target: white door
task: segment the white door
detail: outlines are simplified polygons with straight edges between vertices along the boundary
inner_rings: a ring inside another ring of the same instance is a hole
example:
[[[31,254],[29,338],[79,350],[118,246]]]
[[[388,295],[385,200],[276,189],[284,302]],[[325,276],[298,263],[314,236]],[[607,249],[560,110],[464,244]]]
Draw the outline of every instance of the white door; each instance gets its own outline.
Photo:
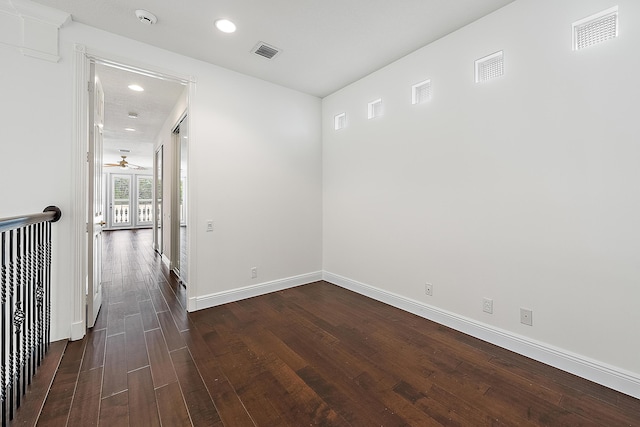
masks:
[[[111,228],[124,227],[132,227],[134,217],[132,213],[135,209],[132,200],[132,179],[133,175],[115,175],[111,175],[111,198],[110,207],[111,211],[110,216],[110,224]]]
[[[136,225],[140,227],[145,226],[152,226],[153,222],[153,176],[145,176],[137,175],[135,183],[136,183],[135,201],[136,207]]]
[[[163,251],[163,224],[162,220],[163,210],[163,149],[161,145],[155,153],[154,170],[155,187],[154,198],[154,204],[155,210],[153,219],[155,231],[154,236],[154,249],[158,254],[162,255]]]
[[[95,65],[92,61],[91,66],[89,90],[89,115],[88,168],[88,239],[88,255],[87,262],[88,266],[87,289],[87,327],[93,327],[101,306],[102,298],[102,285],[101,281],[102,265],[102,228],[105,224],[103,209],[104,204],[103,189],[102,156],[104,113],[104,93],[98,77],[95,73]]]
[[[149,175],[127,174],[109,174],[107,180],[110,182],[107,194],[109,201],[108,211],[106,213],[110,229],[123,228],[134,228],[151,227],[153,224],[153,176]]]

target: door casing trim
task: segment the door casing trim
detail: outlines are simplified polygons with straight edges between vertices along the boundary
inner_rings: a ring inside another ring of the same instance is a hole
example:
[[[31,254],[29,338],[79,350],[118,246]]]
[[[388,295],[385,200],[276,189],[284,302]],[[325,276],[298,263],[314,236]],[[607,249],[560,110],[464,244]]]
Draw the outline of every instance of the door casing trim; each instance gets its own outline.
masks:
[[[88,158],[87,143],[89,135],[88,122],[88,94],[89,66],[92,61],[118,67],[127,70],[176,81],[187,85],[187,109],[191,112],[191,105],[195,91],[196,79],[191,76],[181,76],[177,73],[146,64],[141,64],[134,60],[88,48],[82,44],[74,44],[74,100],[73,115],[72,172],[73,182],[70,186],[72,205],[71,219],[72,223],[72,247],[69,265],[72,277],[72,296],[69,301],[69,309],[72,313],[71,322],[68,326],[68,334],[71,341],[82,339],[86,333],[86,312],[87,266],[87,219]],[[187,289],[187,299],[196,295],[195,281]],[[195,263],[189,256],[187,268],[189,272],[195,271]],[[189,115],[189,128],[193,129],[191,115]],[[194,210],[191,206],[188,212],[193,215]],[[188,252],[192,252],[193,247],[191,243]],[[192,236],[188,236],[190,242],[193,242]]]

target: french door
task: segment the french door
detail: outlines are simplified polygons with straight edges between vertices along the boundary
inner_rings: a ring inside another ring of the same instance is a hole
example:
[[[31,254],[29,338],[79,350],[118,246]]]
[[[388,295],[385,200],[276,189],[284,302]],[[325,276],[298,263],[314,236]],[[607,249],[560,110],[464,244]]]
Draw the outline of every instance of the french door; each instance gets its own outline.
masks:
[[[131,228],[150,227],[153,222],[153,177],[149,175],[125,174],[111,174],[109,191],[110,195],[110,205],[108,210],[109,216],[109,224],[110,228]]]

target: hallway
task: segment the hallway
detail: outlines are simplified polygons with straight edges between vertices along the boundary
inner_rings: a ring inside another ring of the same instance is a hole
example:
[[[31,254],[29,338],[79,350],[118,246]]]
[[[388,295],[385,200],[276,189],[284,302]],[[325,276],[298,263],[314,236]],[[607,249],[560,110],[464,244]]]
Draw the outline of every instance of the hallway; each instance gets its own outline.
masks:
[[[101,425],[115,426],[122,425],[159,425],[159,414],[165,425],[191,425],[176,377],[191,380],[196,371],[182,333],[190,328],[185,308],[186,291],[172,277],[151,248],[152,229],[104,232],[103,276],[104,286],[103,304],[95,326],[84,340],[69,343],[38,425],[59,425],[80,426],[95,425],[98,418]],[[211,401],[198,401],[209,395],[201,382],[187,385],[195,399],[186,396],[195,425],[216,425],[220,420]],[[75,393],[73,393],[74,373],[79,371]]]
[[[542,425],[623,426],[640,425],[640,401],[325,282],[316,283],[188,314],[185,310],[185,292],[151,249],[152,230],[105,232],[105,299],[95,327],[84,340],[69,343],[38,422],[38,426],[268,426],[339,425],[343,426]]]

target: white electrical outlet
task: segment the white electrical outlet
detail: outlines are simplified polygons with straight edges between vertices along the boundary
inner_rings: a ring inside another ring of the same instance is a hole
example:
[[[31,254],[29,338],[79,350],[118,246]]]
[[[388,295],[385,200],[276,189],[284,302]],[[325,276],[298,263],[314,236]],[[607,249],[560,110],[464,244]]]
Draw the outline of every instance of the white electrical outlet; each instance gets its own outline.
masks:
[[[251,267],[251,278],[254,279],[258,277],[258,274],[257,267],[253,267],[252,269]]]
[[[213,220],[207,220],[206,223],[206,232],[213,232]]]
[[[520,311],[520,319],[521,323],[530,326],[532,326],[532,310],[523,308],[521,308]]]
[[[429,296],[433,296],[433,285],[429,283],[426,283],[425,286],[425,294]]]
[[[493,312],[493,300],[488,298],[483,298],[483,311],[487,313],[492,314]]]

